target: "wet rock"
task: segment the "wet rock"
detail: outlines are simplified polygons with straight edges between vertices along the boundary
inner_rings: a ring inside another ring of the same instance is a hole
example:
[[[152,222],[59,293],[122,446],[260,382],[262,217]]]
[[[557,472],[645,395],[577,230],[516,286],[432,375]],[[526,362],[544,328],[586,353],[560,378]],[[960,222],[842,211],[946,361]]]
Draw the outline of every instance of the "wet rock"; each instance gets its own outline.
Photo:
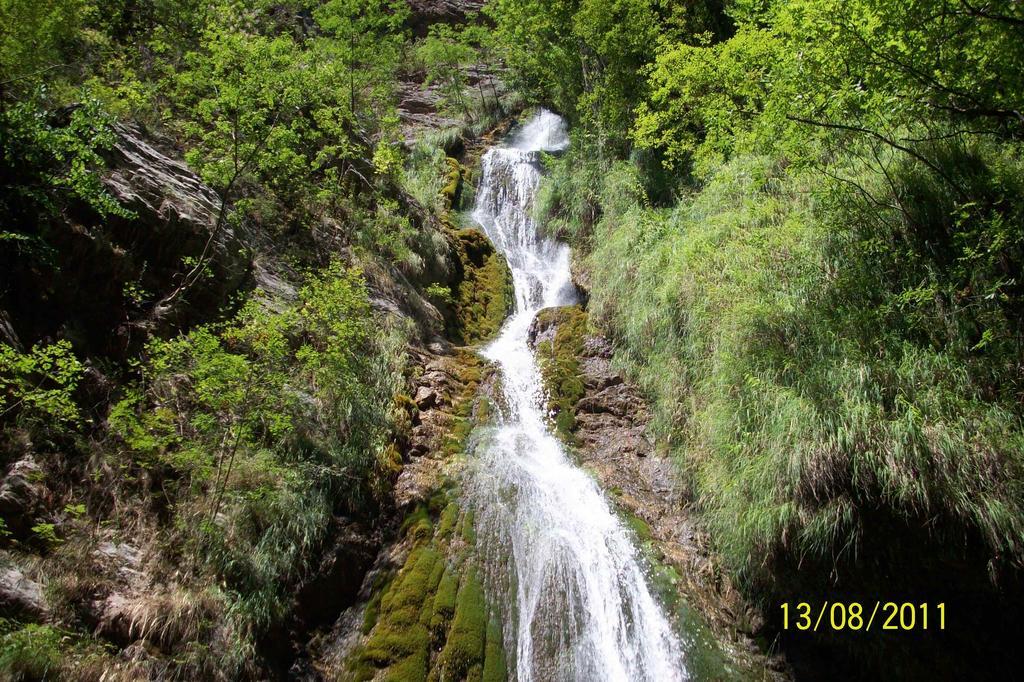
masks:
[[[553,343],[555,338],[558,326],[558,318],[554,316],[541,314],[534,318],[528,331],[528,341],[535,348],[544,342]]]
[[[330,622],[342,611],[355,602],[364,576],[372,564],[380,547],[380,538],[356,522],[340,518],[335,520],[336,530],[332,534],[334,541],[317,568],[298,590],[296,597],[296,614],[306,628],[314,628]]]
[[[404,468],[395,484],[394,493],[395,507],[404,510],[409,510],[421,503],[427,502],[437,488],[439,467],[437,460],[426,456],[428,451],[410,461]]]
[[[3,342],[17,350],[22,351],[23,347],[15,331],[8,314],[5,310],[0,309],[0,342]]]
[[[591,359],[596,359],[608,361],[606,365],[603,365],[606,371],[610,371],[610,360],[613,356],[613,348],[609,341],[603,337],[592,335],[584,339],[583,344],[583,352],[584,358]]]
[[[574,251],[570,266],[570,280],[575,287],[584,306],[589,298],[589,294],[591,290],[591,275],[589,269],[579,259],[579,257]]]
[[[421,410],[426,410],[438,405],[439,401],[438,393],[435,389],[428,386],[420,386],[417,391],[414,400],[417,406]]]

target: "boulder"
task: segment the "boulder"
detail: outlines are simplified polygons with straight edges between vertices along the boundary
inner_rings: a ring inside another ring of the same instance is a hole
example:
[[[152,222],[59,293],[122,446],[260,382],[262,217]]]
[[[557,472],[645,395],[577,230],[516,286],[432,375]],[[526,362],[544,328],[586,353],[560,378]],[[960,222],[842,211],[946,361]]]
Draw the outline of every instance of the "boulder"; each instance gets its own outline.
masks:
[[[0,515],[5,521],[9,529],[15,536],[23,538],[27,535],[37,516],[45,510],[51,493],[43,481],[43,472],[31,456],[26,456],[12,464],[0,484]]]
[[[464,23],[468,14],[474,12],[480,12],[486,0],[407,0],[411,10],[408,22],[409,27],[416,37],[425,37],[430,27],[435,24],[453,24]]]
[[[15,614],[35,620],[43,620],[48,613],[48,609],[41,585],[27,576],[18,566],[10,565],[0,569],[0,610],[7,614]]]
[[[249,277],[250,259],[231,222],[220,218],[220,197],[180,160],[170,146],[163,148],[138,126],[115,125],[116,142],[105,154],[106,168],[100,178],[107,192],[131,213],[100,215],[84,203],[74,204],[58,215],[37,217],[37,236],[49,255],[44,259],[7,256],[0,264],[9,285],[0,295],[0,335],[28,347],[40,340],[63,338],[72,342],[81,357],[123,357],[134,353],[147,337],[139,328],[165,330],[207,321]],[[184,295],[167,298],[180,284],[188,266],[202,257],[208,272]]]
[[[436,389],[428,386],[420,386],[417,390],[414,401],[420,410],[424,410],[429,409],[439,404],[440,400]]]
[[[148,270],[153,283],[152,291],[168,294],[176,287],[181,274],[183,258],[206,258],[210,274],[189,290],[187,304],[184,298],[177,298],[156,311],[161,317],[178,318],[186,314],[185,309],[193,307],[210,310],[222,303],[226,296],[239,287],[250,272],[250,259],[241,241],[222,210],[220,197],[180,160],[161,152],[137,126],[117,125],[117,141],[109,156],[110,169],[103,181],[106,188],[123,205],[135,214],[134,219],[111,219],[109,228],[119,245],[141,262],[140,275],[145,276]]]

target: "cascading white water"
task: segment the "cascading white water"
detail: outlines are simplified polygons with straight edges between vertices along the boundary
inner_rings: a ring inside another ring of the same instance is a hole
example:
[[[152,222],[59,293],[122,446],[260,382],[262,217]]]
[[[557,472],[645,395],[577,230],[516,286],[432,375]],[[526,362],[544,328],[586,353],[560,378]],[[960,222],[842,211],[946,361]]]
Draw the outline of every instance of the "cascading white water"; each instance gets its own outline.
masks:
[[[505,407],[499,421],[477,447],[479,454],[469,488],[474,498],[487,567],[513,601],[505,644],[514,653],[516,676],[521,682],[576,681],[669,681],[687,679],[679,641],[649,589],[631,538],[594,481],[574,464],[547,426],[539,368],[528,342],[529,327],[542,308],[575,303],[575,290],[570,281],[568,247],[540,236],[531,213],[540,178],[539,152],[564,150],[569,144],[564,122],[552,112],[541,111],[507,145],[490,150],[482,159],[482,178],[474,217],[509,262],[515,286],[517,308],[497,340],[483,352],[500,366]]]

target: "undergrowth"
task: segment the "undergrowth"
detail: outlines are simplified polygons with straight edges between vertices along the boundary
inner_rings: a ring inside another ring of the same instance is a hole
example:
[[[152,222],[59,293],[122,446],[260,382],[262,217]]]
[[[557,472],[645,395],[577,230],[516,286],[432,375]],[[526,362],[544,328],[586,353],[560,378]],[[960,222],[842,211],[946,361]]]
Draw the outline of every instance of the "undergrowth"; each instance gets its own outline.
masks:
[[[635,165],[623,161],[609,170],[599,190],[600,218],[583,247],[590,243],[591,314],[615,339],[618,360],[654,401],[654,431],[678,463],[726,565],[755,598],[813,593],[834,586],[861,595],[887,589],[953,599],[942,587],[953,570],[978,595],[1005,580],[1011,590],[1024,554],[1024,425],[1021,407],[1021,300],[1018,279],[1022,258],[1019,206],[1024,202],[1020,159],[983,146],[950,147],[929,152],[946,155],[956,177],[943,179],[893,155],[886,159],[888,177],[852,153],[831,178],[813,168],[789,169],[768,156],[740,156],[716,168],[704,185],[682,194],[673,208],[651,207]],[[564,193],[574,185],[563,177],[585,161],[569,158],[554,162],[548,202],[576,224],[593,198]],[[957,198],[965,193],[975,199],[967,206]]]

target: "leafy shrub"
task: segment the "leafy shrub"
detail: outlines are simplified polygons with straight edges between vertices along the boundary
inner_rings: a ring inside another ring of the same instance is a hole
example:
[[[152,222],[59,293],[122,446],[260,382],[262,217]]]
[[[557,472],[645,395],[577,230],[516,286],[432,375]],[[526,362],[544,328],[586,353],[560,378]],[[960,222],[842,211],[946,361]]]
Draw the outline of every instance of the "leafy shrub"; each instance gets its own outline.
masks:
[[[48,345],[37,345],[27,353],[21,353],[6,344],[0,343],[0,416],[27,421],[74,424],[82,418],[74,395],[84,372],[84,366],[74,355],[70,344],[66,340]]]
[[[111,412],[110,427],[137,468],[171,470],[173,483],[167,490],[175,496],[174,552],[184,551],[191,570],[216,577],[226,587],[227,607],[244,639],[267,627],[285,614],[288,583],[300,575],[327,532],[333,512],[369,513],[374,504],[375,478],[395,473],[380,454],[387,448],[393,423],[389,408],[401,383],[403,338],[400,330],[381,330],[371,308],[362,274],[335,264],[309,277],[294,307],[272,313],[251,302],[228,324],[202,327],[175,339],[154,341],[148,346],[145,382],[133,389]]]
[[[892,188],[882,179],[857,179],[895,207],[884,211],[844,185],[825,184],[815,174],[781,175],[768,159],[744,156],[722,167],[704,189],[669,212],[608,204],[591,257],[594,311],[614,330],[624,351],[620,356],[656,399],[656,427],[676,452],[699,497],[720,548],[731,565],[748,579],[765,579],[775,556],[833,558],[885,533],[872,519],[879,508],[911,527],[936,514],[978,534],[993,557],[1018,557],[1024,536],[1022,427],[1018,389],[1016,298],[1006,274],[1021,251],[1014,237],[991,242],[973,237],[981,224],[987,237],[997,237],[1007,209],[1017,203],[959,208],[951,191],[907,165]],[[994,196],[1008,197],[1016,182],[990,174],[981,175],[1001,188]],[[927,190],[931,199],[900,211],[897,202]],[[949,247],[935,251],[935,229],[948,236]]]
[[[26,680],[38,680],[54,678],[59,674],[62,658],[62,632],[46,625],[29,624],[5,634],[0,642],[0,671],[4,671],[6,677],[15,681]]]

